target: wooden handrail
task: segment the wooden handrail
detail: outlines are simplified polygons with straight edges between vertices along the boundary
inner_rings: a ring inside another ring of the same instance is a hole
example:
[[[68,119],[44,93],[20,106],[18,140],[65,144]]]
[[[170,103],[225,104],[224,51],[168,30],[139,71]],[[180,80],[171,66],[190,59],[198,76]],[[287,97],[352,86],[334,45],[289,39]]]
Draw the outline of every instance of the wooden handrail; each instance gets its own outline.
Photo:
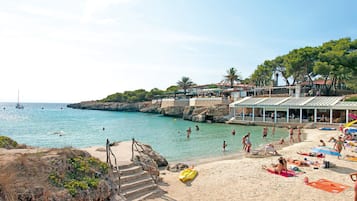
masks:
[[[112,150],[110,146],[110,142],[109,139],[107,139],[106,144],[106,159],[107,163],[110,167],[111,168],[113,173],[114,173],[113,169],[115,169],[116,174],[117,172],[118,178],[118,187],[120,191],[120,173],[119,166],[117,164],[117,160],[115,155]],[[111,155],[114,159],[114,167],[111,161]]]
[[[134,161],[134,151],[136,150],[141,157],[143,154],[148,155],[144,153],[144,149],[133,137],[132,139],[132,159],[130,160]],[[154,177],[154,175],[152,173],[153,168],[155,171],[156,169],[157,168],[152,165],[146,163],[142,161],[140,161],[140,164],[144,170],[148,171],[151,177],[155,184],[156,182],[157,184],[157,176]],[[149,155],[148,159],[149,158],[153,164],[157,164],[156,163]],[[139,150],[139,146],[141,150],[140,152]]]

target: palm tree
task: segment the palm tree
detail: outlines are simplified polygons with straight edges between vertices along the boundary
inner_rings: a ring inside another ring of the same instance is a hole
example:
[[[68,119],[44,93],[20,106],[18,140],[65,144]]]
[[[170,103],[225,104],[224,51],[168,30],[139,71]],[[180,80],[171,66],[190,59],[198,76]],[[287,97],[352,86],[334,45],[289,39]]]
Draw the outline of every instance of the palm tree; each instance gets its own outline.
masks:
[[[231,68],[227,70],[227,75],[223,76],[227,79],[226,80],[230,82],[230,87],[233,88],[234,81],[238,81],[240,80],[240,76],[237,74],[237,70],[233,67],[231,67]]]
[[[187,77],[183,76],[177,83],[179,87],[183,89],[184,91],[185,96],[186,96],[186,92],[188,88],[194,85],[195,85],[189,77]]]

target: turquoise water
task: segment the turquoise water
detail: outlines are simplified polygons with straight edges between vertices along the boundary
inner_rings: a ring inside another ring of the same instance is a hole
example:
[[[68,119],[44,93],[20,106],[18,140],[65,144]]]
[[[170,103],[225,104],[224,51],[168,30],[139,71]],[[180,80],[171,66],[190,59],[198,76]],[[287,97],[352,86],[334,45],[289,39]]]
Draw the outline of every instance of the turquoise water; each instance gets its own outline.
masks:
[[[242,150],[241,143],[241,139],[247,132],[251,132],[251,140],[254,148],[270,141],[275,141],[283,137],[287,137],[287,133],[286,129],[277,128],[274,136],[271,135],[271,128],[269,128],[269,134],[267,139],[262,140],[262,127],[258,126],[245,126],[226,124],[216,124],[198,123],[184,120],[177,118],[167,117],[157,114],[136,113],[89,110],[78,110],[67,108],[65,104],[43,103],[24,103],[25,110],[15,109],[15,103],[0,103],[0,135],[6,135],[21,143],[33,146],[46,147],[66,147],[70,146],[80,148],[96,145],[100,145],[104,146],[107,138],[111,141],[126,141],[134,138],[141,142],[150,144],[152,147],[170,161],[191,160],[197,158],[213,157],[236,153]],[[222,146],[224,140],[228,143],[227,152],[222,152]],[[192,130],[190,138],[186,138],[186,131],[189,126]],[[233,128],[237,131],[235,137],[230,133]],[[199,125],[200,131],[195,131],[195,125]]]

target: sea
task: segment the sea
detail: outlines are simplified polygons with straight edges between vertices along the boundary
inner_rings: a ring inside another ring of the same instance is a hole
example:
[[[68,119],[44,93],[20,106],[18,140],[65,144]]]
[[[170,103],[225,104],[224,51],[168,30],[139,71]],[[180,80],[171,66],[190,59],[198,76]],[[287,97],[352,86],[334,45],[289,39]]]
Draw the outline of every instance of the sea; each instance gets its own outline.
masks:
[[[0,103],[0,135],[7,136],[15,140],[19,143],[37,147],[56,148],[68,147],[81,148],[93,146],[104,146],[108,138],[111,142],[118,141],[128,141],[133,139],[150,145],[170,162],[179,161],[183,162],[212,157],[226,156],[232,154],[242,153],[242,137],[249,132],[251,133],[251,141],[254,149],[272,141],[277,141],[281,138],[287,138],[288,134],[287,130],[283,128],[276,128],[274,136],[272,133],[272,127],[268,128],[268,137],[263,140],[262,135],[263,126],[248,126],[231,124],[215,123],[200,123],[184,120],[180,118],[167,117],[160,114],[153,114],[137,112],[126,112],[72,109],[67,107],[67,103],[23,103],[25,109],[15,109],[16,103]],[[186,136],[186,130],[190,127],[192,131],[189,139]],[[227,145],[226,152],[222,150],[223,141],[226,141]],[[231,134],[232,129],[236,129],[236,135]],[[195,130],[197,125],[200,130]]]

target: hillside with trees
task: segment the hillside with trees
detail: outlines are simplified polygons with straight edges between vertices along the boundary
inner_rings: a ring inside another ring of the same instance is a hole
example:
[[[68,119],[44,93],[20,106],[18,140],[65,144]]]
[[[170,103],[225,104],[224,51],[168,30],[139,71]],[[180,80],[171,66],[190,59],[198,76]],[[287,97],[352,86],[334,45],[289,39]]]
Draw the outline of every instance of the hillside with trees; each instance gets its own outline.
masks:
[[[357,91],[357,86],[354,82],[357,78],[357,40],[351,40],[351,38],[340,38],[342,39],[328,41],[317,47],[305,47],[292,50],[287,54],[278,56],[271,60],[266,60],[258,66],[249,78],[243,79],[238,73],[237,69],[232,67],[226,71],[225,80],[229,82],[231,89],[236,81],[247,84],[251,84],[257,87],[264,87],[273,86],[273,76],[281,76],[285,83],[285,86],[292,86],[308,82],[307,86],[312,86],[313,82],[317,80],[323,80],[324,95],[338,95],[337,91]],[[162,90],[155,88],[149,91],[141,89],[112,94],[101,100],[101,102],[125,102],[130,103],[146,101],[171,95],[175,95],[180,92],[186,95],[188,89],[196,85],[188,76],[183,76],[181,80],[177,81],[177,85],[170,86],[166,90]]]
[[[311,83],[315,80],[323,80],[324,84],[324,95],[334,95],[340,89],[357,90],[357,85],[353,82],[357,77],[357,40],[351,40],[351,38],[342,38],[338,40],[333,40],[324,43],[320,46],[316,47],[306,47],[292,50],[288,54],[279,56],[272,60],[267,60],[260,64],[251,76],[250,81],[258,87],[270,86],[272,82],[271,79],[276,74],[281,75],[287,86],[291,86],[305,82]]]

